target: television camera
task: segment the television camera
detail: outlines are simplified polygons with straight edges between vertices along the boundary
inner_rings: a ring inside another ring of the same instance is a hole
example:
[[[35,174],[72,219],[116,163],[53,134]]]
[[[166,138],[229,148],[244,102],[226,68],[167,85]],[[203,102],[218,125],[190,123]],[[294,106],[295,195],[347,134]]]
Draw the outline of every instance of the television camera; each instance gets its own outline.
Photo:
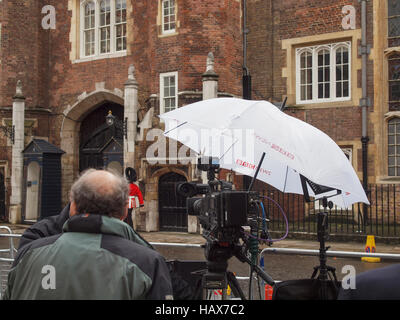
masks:
[[[208,184],[203,184],[190,182],[182,183],[177,186],[177,192],[187,198],[187,215],[197,216],[200,224],[203,228],[203,237],[207,240],[205,246],[205,255],[207,262],[207,270],[203,274],[202,289],[215,289],[226,290],[228,279],[231,285],[236,286],[240,296],[243,298],[240,288],[231,273],[227,272],[228,260],[233,256],[237,257],[239,261],[248,263],[254,271],[266,282],[271,285],[275,282],[257,265],[258,247],[258,239],[270,239],[265,219],[259,215],[261,198],[257,192],[249,191],[239,191],[233,190],[233,183],[216,179],[216,174],[221,170],[217,158],[207,157],[199,157],[197,166],[199,170],[207,172]],[[246,233],[245,228],[250,229]]]

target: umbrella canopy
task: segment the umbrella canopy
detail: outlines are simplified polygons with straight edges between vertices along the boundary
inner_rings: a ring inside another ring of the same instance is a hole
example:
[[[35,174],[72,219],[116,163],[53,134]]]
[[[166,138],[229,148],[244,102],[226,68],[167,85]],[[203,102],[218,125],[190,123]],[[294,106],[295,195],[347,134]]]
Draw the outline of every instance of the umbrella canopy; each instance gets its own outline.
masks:
[[[305,177],[314,183],[335,189],[341,193],[329,199],[338,206],[345,208],[356,202],[369,203],[358,177],[347,158],[337,144],[327,135],[318,129],[300,120],[286,114],[267,101],[255,101],[232,98],[217,98],[194,103],[161,115],[160,117],[166,125],[164,134],[168,137],[179,141],[198,153],[208,156],[219,157],[221,167],[254,177],[258,163],[265,152],[265,158],[256,179],[266,182],[283,192],[300,194],[304,194],[301,176]],[[308,185],[308,191],[310,195],[319,198],[327,194],[318,195]]]

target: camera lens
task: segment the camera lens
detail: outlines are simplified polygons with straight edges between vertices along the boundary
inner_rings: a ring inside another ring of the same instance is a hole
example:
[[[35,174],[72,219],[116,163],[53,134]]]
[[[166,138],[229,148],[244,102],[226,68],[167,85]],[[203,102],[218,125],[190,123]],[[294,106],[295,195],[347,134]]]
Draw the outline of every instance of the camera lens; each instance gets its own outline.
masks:
[[[186,197],[190,197],[196,194],[196,186],[191,183],[189,183],[185,182],[187,183],[182,183],[177,186],[177,191],[181,196]]]

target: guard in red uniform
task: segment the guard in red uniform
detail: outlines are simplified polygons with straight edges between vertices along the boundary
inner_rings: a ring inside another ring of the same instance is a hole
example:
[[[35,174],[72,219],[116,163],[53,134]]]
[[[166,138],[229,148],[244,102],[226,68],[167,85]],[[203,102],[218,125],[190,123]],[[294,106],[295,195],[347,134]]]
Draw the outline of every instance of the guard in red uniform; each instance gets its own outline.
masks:
[[[136,223],[135,226],[133,222],[135,219],[135,211],[144,206],[143,196],[139,188],[135,183],[137,180],[137,174],[136,172],[133,168],[129,167],[125,169],[125,174],[129,182],[130,189],[129,200],[129,206],[127,218],[123,221],[125,222],[135,229],[136,227]]]

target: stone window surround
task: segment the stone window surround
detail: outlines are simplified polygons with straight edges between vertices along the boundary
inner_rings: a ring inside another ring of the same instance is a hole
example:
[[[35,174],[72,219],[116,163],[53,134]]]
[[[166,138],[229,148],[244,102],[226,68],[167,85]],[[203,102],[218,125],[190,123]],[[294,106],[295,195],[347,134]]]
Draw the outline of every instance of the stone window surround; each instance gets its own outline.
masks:
[[[347,41],[345,42],[340,42],[297,48],[296,51],[296,100],[297,104],[305,104],[329,102],[346,101],[351,100],[351,43]],[[349,87],[349,97],[336,97],[336,87],[337,83],[336,72],[336,51],[342,48],[347,49],[349,57],[348,64],[349,71],[348,75]],[[330,72],[330,98],[318,98],[318,57],[319,51],[328,50],[330,54],[330,60],[329,64]],[[300,87],[301,83],[300,74],[301,76],[300,67],[300,61],[301,55],[306,52],[312,53],[312,89],[313,95],[311,100],[301,100]]]
[[[382,153],[382,159],[383,163],[381,167],[381,171],[384,175],[379,175],[377,180],[381,183],[400,183],[400,176],[389,176],[388,171],[388,130],[389,120],[396,118],[400,118],[400,111],[389,111],[389,89],[387,85],[382,93],[384,108],[385,112],[383,116],[383,133],[380,141],[382,142],[379,146],[381,147]],[[400,53],[400,47],[391,47],[384,50],[383,69],[382,75],[382,80],[387,83],[389,78],[389,64],[388,60],[393,53]]]
[[[357,73],[361,68],[361,58],[358,54],[358,45],[361,40],[361,31],[360,29],[337,32],[282,40],[282,48],[285,52],[285,57],[282,69],[282,77],[287,89],[286,95],[288,99],[287,105],[302,107],[306,109],[340,107],[358,106],[362,95],[362,87],[358,88],[357,81]],[[350,41],[351,45],[351,86],[351,100],[342,101],[306,103],[297,104],[296,97],[296,49],[309,46],[335,43],[340,42]]]
[[[161,20],[162,30],[162,34],[171,34],[176,33],[176,2],[173,0],[174,2],[174,19],[173,24],[174,22],[175,26],[173,29],[165,30],[164,15],[164,4],[166,3],[170,4],[170,1],[172,0],[161,0]]]
[[[161,38],[175,36],[179,34],[178,30],[180,26],[180,22],[178,19],[178,1],[180,0],[175,0],[175,28],[176,29],[165,32],[163,30],[163,0],[158,0],[158,10],[157,21],[158,37]]]

